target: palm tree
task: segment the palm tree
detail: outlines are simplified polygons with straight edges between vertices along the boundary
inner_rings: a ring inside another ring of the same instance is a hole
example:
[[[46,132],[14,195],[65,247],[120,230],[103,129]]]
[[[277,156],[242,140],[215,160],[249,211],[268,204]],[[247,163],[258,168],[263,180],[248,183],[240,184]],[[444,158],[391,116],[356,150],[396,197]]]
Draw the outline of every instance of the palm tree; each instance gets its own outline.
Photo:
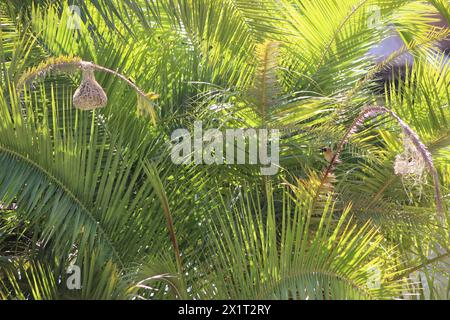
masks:
[[[78,2],[54,4],[47,1],[8,1],[0,3],[0,298],[8,299],[449,299],[448,270],[449,259],[448,215],[450,204],[449,58],[437,44],[450,36],[450,29],[433,26],[437,13],[449,22],[450,8],[446,0],[415,1],[411,0],[310,0],[187,0]],[[178,128],[191,128],[197,119],[210,128],[267,128],[280,130],[280,169],[275,176],[262,176],[258,166],[175,164],[171,160],[171,133]],[[367,53],[390,35],[394,27],[405,45],[388,57],[376,62]],[[325,146],[334,152],[330,163],[324,160],[319,150]],[[398,65],[406,54],[413,56],[413,64]],[[96,88],[94,98],[85,93],[86,87]],[[396,81],[380,81],[383,73]],[[72,276],[79,271],[79,282]]]

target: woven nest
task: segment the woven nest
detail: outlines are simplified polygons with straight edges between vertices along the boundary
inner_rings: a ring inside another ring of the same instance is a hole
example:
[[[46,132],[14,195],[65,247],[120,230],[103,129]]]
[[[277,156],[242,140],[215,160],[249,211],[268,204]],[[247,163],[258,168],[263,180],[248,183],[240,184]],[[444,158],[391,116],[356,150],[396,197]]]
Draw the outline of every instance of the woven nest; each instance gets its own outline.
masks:
[[[394,170],[396,174],[410,179],[419,184],[423,183],[426,171],[426,164],[424,160],[410,139],[405,136],[403,140],[404,148],[404,152],[398,155],[395,160],[394,166]]]
[[[91,110],[103,107],[107,104],[107,96],[102,87],[99,85],[95,79],[93,69],[89,67],[82,67],[83,77],[80,86],[76,90],[73,97],[73,105],[77,108],[83,110]]]

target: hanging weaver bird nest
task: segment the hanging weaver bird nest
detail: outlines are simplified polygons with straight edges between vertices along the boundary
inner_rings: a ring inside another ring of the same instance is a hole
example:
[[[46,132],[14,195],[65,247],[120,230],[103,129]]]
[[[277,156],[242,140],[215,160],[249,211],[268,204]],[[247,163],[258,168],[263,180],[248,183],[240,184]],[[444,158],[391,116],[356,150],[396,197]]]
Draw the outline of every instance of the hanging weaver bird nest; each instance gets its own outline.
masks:
[[[77,108],[83,110],[91,110],[103,107],[107,104],[107,96],[103,89],[97,82],[95,79],[94,72],[93,68],[88,64],[82,64],[81,68],[82,72],[82,80],[80,86],[76,90],[73,96],[73,105]]]
[[[408,135],[404,133],[403,138],[404,151],[400,154],[396,156],[394,167],[395,174],[399,175],[413,182],[418,184],[422,184],[426,178],[426,174],[427,166],[422,156],[414,144],[408,136]]]
[[[409,125],[394,112],[382,106],[370,106],[363,109],[360,113],[354,120],[337,147],[336,154],[339,155],[343,146],[347,143],[350,136],[356,133],[358,127],[362,125],[365,119],[383,114],[387,114],[397,122],[402,129],[403,137],[404,152],[398,155],[395,160],[394,167],[395,174],[400,175],[403,180],[411,180],[414,185],[421,187],[426,183],[426,174],[429,173],[432,175],[434,187],[434,197],[439,219],[444,222],[445,220],[444,208],[442,203],[439,179],[438,173],[434,165],[431,154],[418,136]],[[331,171],[333,163],[329,163],[329,167],[325,172],[324,179]]]
[[[154,92],[146,93],[125,76],[116,71],[104,67],[91,62],[84,61],[77,57],[69,57],[63,56],[50,58],[42,62],[37,66],[29,69],[21,76],[16,84],[19,94],[23,90],[24,86],[31,83],[38,78],[42,78],[49,74],[57,74],[62,73],[71,74],[81,70],[82,72],[82,80],[80,85],[76,90],[73,97],[73,105],[77,108],[83,110],[92,110],[106,106],[107,101],[107,96],[105,92],[95,79],[94,71],[98,71],[108,73],[122,80],[138,94],[138,115],[149,115],[154,125],[156,125],[157,117],[154,107],[154,101],[160,96]]]

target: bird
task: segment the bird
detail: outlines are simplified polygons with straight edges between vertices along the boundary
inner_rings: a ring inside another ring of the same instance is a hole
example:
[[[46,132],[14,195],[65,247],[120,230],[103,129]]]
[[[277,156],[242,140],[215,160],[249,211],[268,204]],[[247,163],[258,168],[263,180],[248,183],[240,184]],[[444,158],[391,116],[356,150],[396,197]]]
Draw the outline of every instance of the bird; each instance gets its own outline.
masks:
[[[326,161],[330,163],[333,160],[334,154],[331,148],[327,147],[323,147],[322,149],[321,147],[321,152],[322,152]],[[338,163],[342,162],[340,161],[337,156],[336,159],[335,158],[334,163]]]

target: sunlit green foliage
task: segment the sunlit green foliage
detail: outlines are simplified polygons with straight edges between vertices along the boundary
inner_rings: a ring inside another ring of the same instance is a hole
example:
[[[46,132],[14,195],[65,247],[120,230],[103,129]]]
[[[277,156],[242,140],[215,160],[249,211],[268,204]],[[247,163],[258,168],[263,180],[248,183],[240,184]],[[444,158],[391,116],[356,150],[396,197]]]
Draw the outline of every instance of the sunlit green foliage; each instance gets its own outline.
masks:
[[[73,17],[67,2],[6,0],[0,6],[0,299],[427,299],[449,299],[448,215],[450,206],[450,67],[448,55],[437,50],[436,42],[450,36],[449,28],[438,29],[429,24],[437,11],[448,21],[450,12],[447,1],[381,0],[206,0],[70,1],[80,9],[81,17]],[[261,176],[258,166],[246,165],[174,165],[170,157],[170,135],[175,128],[191,128],[197,119],[212,128],[271,128],[281,130],[280,170],[276,176]],[[438,175],[445,219],[438,219],[432,175],[425,171],[425,179],[416,180],[394,174],[394,161],[403,148],[402,129],[392,118],[381,115],[367,120],[342,148],[340,163],[325,175],[328,164],[319,150],[323,145],[336,149],[356,116],[368,105],[382,105],[394,112],[415,131],[430,152]],[[80,61],[96,64],[95,78],[109,97],[106,107],[84,112],[73,107],[72,97],[81,80]],[[377,65],[366,53],[386,38],[394,26],[405,42],[405,47]],[[378,74],[406,51],[414,55],[414,64],[406,66],[405,77],[396,83],[379,84]],[[81,266],[81,289],[70,290],[66,284],[68,266]],[[379,10],[381,20],[373,21],[373,9]]]

